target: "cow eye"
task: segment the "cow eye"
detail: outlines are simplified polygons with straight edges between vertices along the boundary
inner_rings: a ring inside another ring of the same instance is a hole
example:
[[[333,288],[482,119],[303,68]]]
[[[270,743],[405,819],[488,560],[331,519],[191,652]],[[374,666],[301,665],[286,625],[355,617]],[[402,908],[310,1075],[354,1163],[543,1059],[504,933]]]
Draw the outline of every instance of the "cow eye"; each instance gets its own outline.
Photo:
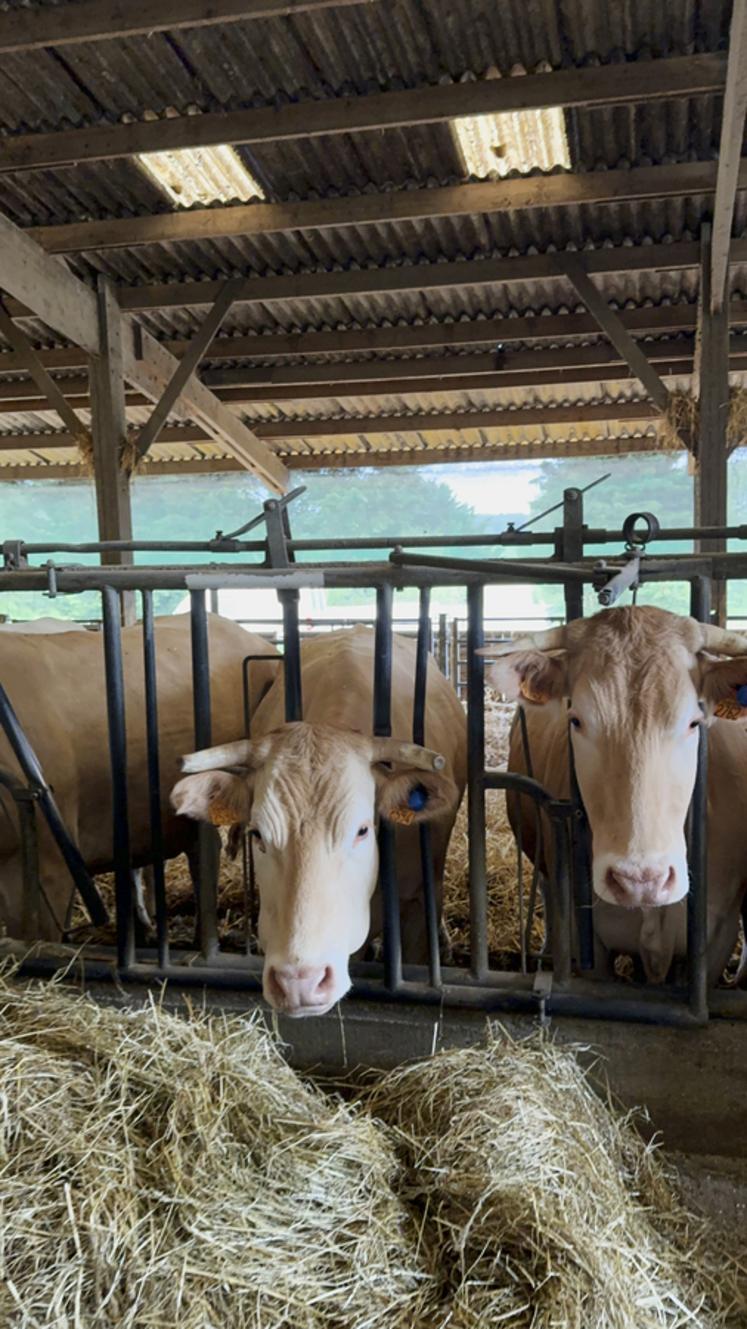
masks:
[[[250,832],[251,839],[253,843],[260,851],[264,853],[266,848],[260,832],[256,828],[252,828]]]
[[[369,825],[363,825],[358,828],[356,838],[356,842],[362,840],[366,838],[369,832]]]
[[[702,716],[691,721],[689,727],[690,731],[694,731],[701,727],[702,720]]]
[[[577,716],[569,716],[569,722],[572,727],[577,730],[581,730],[581,723]]]

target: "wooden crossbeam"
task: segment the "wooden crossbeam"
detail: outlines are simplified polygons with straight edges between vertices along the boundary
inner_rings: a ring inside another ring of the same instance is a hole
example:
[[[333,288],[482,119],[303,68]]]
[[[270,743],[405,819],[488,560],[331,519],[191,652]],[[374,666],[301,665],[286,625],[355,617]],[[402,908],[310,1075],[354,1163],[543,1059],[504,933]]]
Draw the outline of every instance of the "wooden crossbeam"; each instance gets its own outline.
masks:
[[[391,449],[362,452],[329,451],[289,455],[285,458],[290,470],[297,471],[375,469],[475,462],[654,453],[662,451],[653,438],[644,436],[614,438],[602,437],[554,441],[549,440],[491,445],[417,449]],[[158,461],[151,454],[143,469],[142,476],[208,474],[242,471],[239,463],[234,458],[205,458],[182,461]],[[31,465],[0,465],[0,481],[78,479],[87,478],[79,466],[54,463]]]
[[[741,164],[741,155],[747,109],[747,0],[733,0],[729,42],[728,68],[723,107],[711,246],[710,298],[712,313],[717,313],[725,302],[732,225]]]
[[[234,301],[236,292],[242,283],[239,279],[227,281],[196,334],[191,340],[187,350],[175,368],[148,420],[139,433],[137,441],[137,450],[140,457],[144,457],[164,426],[210,344],[218,332]]]
[[[616,311],[612,309],[587,274],[581,258],[571,259],[564,259],[564,270],[572,282],[579,296],[620,355],[629,366],[632,372],[639,380],[660,412],[665,413],[669,405],[669,393],[666,387],[640,347],[633,339]]]
[[[207,388],[193,376],[184,385],[172,409],[176,415],[195,422],[208,437],[223,444],[244,467],[256,474],[274,491],[281,493],[287,488],[288,476],[283,462]],[[123,318],[123,365],[125,378],[151,400],[157,403],[177,369],[179,363],[171,353],[144,330],[135,327],[127,318]]]
[[[6,137],[0,144],[0,173],[119,158],[142,153],[172,151],[225,144],[248,145],[446,122],[459,118],[499,114],[546,107],[584,108],[722,93],[727,59],[719,52],[528,75],[517,78],[488,79],[433,87],[422,87],[358,97],[344,97],[304,101],[283,106],[172,117],[159,120]]]
[[[269,305],[279,302],[342,298],[360,295],[400,294],[454,289],[465,290],[560,278],[555,253],[446,262],[402,264],[396,266],[247,278],[235,303]],[[680,242],[669,244],[606,247],[583,251],[588,274],[663,272],[699,268],[700,254],[698,243]],[[121,309],[131,313],[210,306],[219,294],[225,279],[158,283],[117,287]],[[49,352],[58,367],[77,367],[84,362],[78,354],[76,359],[66,358],[77,353],[60,349]],[[747,239],[733,239],[729,262],[747,262]],[[30,310],[17,301],[7,302],[13,317],[28,316]]]
[[[0,52],[15,52],[127,37],[264,18],[280,17],[361,3],[361,0],[157,0],[125,0],[79,0],[64,6],[21,8],[4,13],[0,18]]]
[[[29,228],[26,233],[51,253],[68,253],[241,236],[246,237],[382,223],[423,220],[431,218],[513,212],[543,208],[623,202],[713,194],[716,181],[716,164],[711,162],[686,163],[595,172],[544,175],[498,181],[295,202],[245,204],[118,219],[108,219]],[[747,189],[747,160],[739,164],[737,188]]]
[[[85,352],[95,354],[98,349],[98,326],[95,294],[72,274],[63,262],[52,261],[33,239],[0,213],[0,289],[34,314],[57,333],[72,341]]]
[[[90,433],[67,400],[58,384],[51,376],[41,361],[36,350],[25,334],[9,315],[1,298],[0,300],[0,332],[12,346],[16,355],[24,361],[24,367],[43,396],[47,406],[56,412],[65,427],[77,442],[84,444],[90,443]]]

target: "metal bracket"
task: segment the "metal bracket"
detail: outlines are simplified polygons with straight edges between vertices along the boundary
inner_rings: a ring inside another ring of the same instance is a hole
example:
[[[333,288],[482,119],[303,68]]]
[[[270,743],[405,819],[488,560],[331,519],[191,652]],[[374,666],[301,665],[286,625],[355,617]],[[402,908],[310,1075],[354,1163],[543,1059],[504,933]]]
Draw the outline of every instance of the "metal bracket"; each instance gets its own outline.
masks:
[[[5,570],[17,570],[28,566],[28,560],[25,551],[25,541],[15,539],[5,541],[2,546],[3,562]]]
[[[48,589],[44,594],[50,598],[56,598],[58,593],[57,584],[57,570],[54,562],[51,560],[45,565],[47,573],[47,583]]]
[[[640,554],[631,552],[625,565],[615,573],[603,559],[593,567],[592,582],[601,606],[607,607],[615,603],[626,589],[636,589],[639,583],[641,562]]]
[[[622,525],[622,534],[625,541],[625,548],[627,552],[645,551],[646,546],[650,540],[656,538],[660,532],[660,523],[654,514],[645,511],[630,513]],[[638,526],[638,522],[644,522],[645,526],[641,530]]]
[[[550,1017],[547,1013],[546,1004],[552,993],[553,979],[551,971],[543,970],[538,970],[535,976],[532,991],[538,1002],[539,1019],[541,1027],[547,1027],[550,1023]]]

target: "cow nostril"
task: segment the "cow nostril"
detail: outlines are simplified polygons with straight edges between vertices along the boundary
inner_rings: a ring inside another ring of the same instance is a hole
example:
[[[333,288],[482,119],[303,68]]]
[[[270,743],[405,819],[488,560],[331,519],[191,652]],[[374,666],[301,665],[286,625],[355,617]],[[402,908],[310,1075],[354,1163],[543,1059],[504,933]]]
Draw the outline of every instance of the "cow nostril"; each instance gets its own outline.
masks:
[[[267,983],[270,995],[274,999],[282,1001],[288,995],[287,991],[287,987],[275,968],[271,966],[268,970],[267,977]]]
[[[314,995],[326,997],[331,995],[334,985],[334,973],[332,967],[327,965],[322,972],[316,987]]]

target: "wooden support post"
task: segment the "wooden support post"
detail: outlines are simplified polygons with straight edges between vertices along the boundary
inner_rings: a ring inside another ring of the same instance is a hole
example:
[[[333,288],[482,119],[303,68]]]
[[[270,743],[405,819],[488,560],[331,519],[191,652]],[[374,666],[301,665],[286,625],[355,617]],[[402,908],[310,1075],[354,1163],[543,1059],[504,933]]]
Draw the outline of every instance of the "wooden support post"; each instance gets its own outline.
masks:
[[[106,276],[100,276],[98,282],[98,304],[100,355],[91,359],[90,378],[94,472],[98,519],[99,540],[132,540],[132,525],[129,476],[122,466],[122,451],[127,434],[122,346],[122,318],[113,284]],[[131,553],[114,551],[101,556],[101,563],[128,564],[133,562]],[[135,621],[134,595],[127,593],[123,597],[124,623]]]
[[[731,233],[739,174],[747,108],[747,0],[733,0],[730,30],[726,88],[724,96],[716,187],[713,211],[713,227],[711,243],[711,263],[710,296],[712,312],[717,314],[726,302],[728,291],[727,279]]]
[[[728,315],[725,302],[721,302],[718,312],[714,313],[711,286],[712,261],[710,224],[702,227],[702,252],[700,306],[700,389],[698,442],[694,481],[694,520],[697,525],[722,526],[727,524],[727,430],[729,410],[728,349]],[[727,610],[726,582],[717,582],[713,584],[712,621],[725,626]],[[724,540],[699,541],[700,552],[718,552],[725,548]]]
[[[144,457],[166,423],[171,412],[219,329],[244,284],[242,278],[227,281],[201,324],[196,336],[191,339],[184,355],[175,368],[148,420],[139,433],[137,441],[138,456]]]

